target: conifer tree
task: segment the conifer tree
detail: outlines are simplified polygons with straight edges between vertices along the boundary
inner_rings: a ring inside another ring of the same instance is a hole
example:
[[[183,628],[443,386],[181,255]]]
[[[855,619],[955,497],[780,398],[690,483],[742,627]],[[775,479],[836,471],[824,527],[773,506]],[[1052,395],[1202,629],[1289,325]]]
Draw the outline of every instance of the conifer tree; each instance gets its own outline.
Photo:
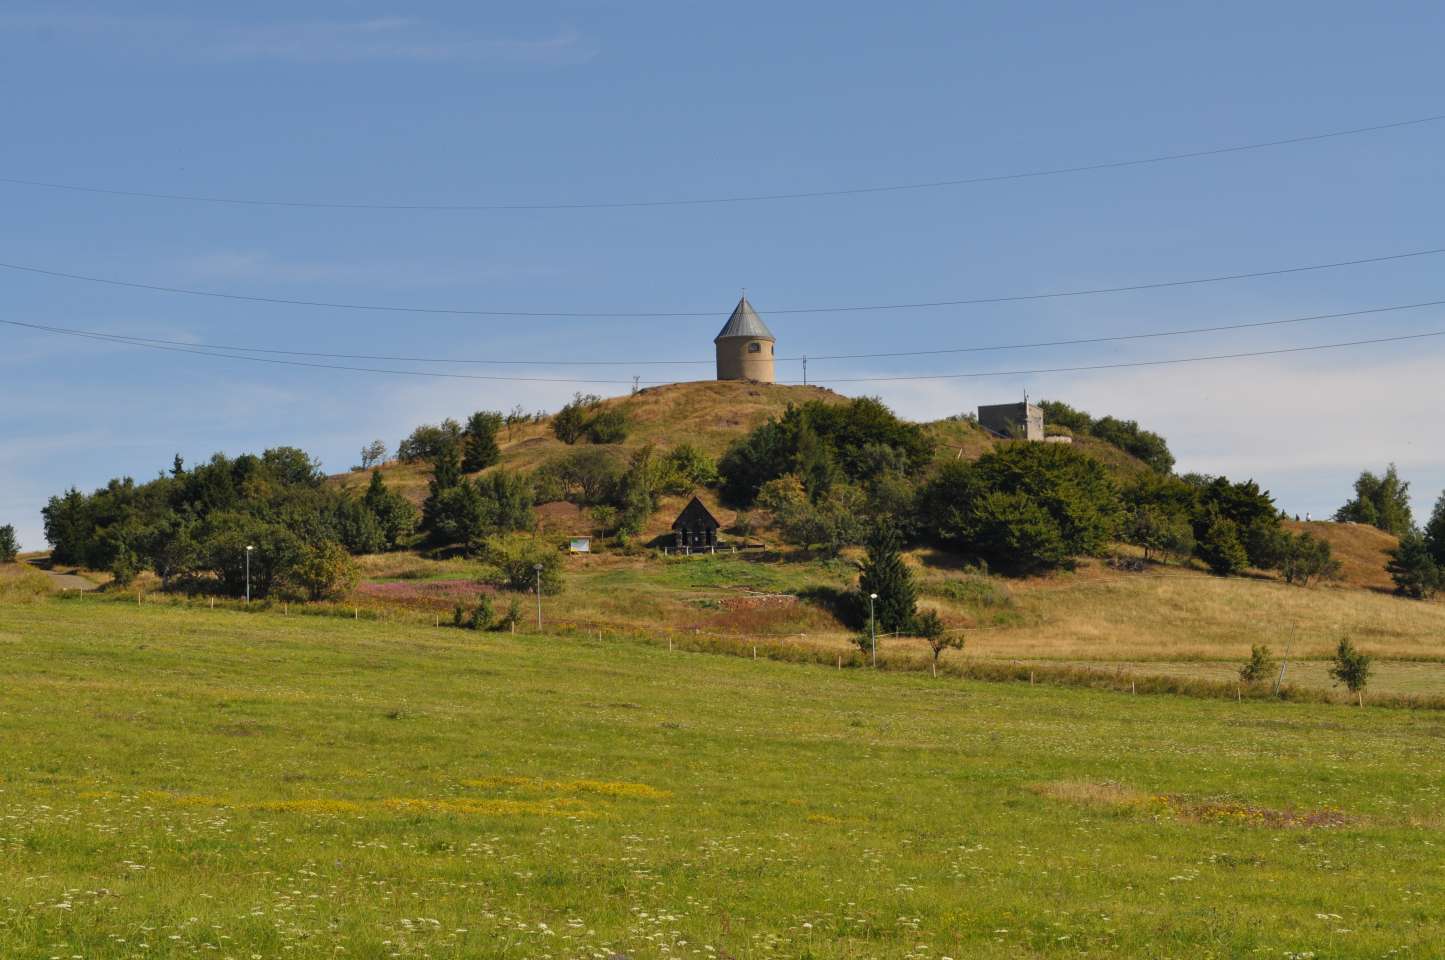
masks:
[[[1445,568],[1445,494],[1443,492],[1433,508],[1431,516],[1424,529],[1424,533],[1427,547],[1437,565]]]
[[[916,617],[916,586],[911,572],[903,559],[901,538],[895,528],[886,524],[879,524],[869,537],[859,582],[859,591],[862,611],[868,609],[870,594],[878,594],[874,605],[874,613],[878,630],[882,632],[895,632],[910,629]]]
[[[463,450],[462,471],[468,473],[474,473],[493,465],[499,461],[501,456],[496,437],[503,423],[503,414],[491,411],[479,411],[471,416],[468,420],[463,438]]]
[[[1428,599],[1438,593],[1445,581],[1440,565],[1432,558],[1427,540],[1418,533],[1411,532],[1402,537],[1398,547],[1391,551],[1387,569],[1396,584],[1398,592],[1405,596],[1417,599]]]
[[[450,441],[440,446],[433,464],[433,476],[428,485],[428,496],[423,505],[422,516],[422,527],[431,534],[436,531],[442,497],[462,481],[462,466],[459,445],[456,441]]]
[[[1335,520],[1343,522],[1353,522],[1372,525],[1397,536],[1403,536],[1414,527],[1409,500],[1409,483],[1400,479],[1395,464],[1390,464],[1382,477],[1366,471],[1355,481],[1355,497],[1336,511]]]

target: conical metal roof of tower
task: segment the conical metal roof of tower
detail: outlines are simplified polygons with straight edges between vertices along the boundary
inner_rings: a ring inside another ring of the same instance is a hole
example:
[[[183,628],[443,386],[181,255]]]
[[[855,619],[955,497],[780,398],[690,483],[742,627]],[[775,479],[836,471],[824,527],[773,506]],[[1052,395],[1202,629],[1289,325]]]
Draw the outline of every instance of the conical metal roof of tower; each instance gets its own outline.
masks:
[[[725,325],[715,338],[715,343],[726,338],[742,337],[777,342],[775,337],[761,319],[744,295],[739,301]]]

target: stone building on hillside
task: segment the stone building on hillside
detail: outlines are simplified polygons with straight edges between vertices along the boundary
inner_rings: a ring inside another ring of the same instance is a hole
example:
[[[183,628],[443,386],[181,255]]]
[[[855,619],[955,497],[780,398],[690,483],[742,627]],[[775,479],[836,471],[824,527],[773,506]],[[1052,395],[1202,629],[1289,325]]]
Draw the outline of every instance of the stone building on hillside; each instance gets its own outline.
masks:
[[[763,322],[744,295],[739,301],[725,325],[715,338],[717,380],[748,380],[766,383],[775,383],[774,357],[775,337]]]
[[[1043,411],[1041,407],[1026,401],[1018,403],[987,405],[978,407],[977,416],[979,425],[992,434],[1002,438],[1024,439],[1035,443],[1045,439]]]

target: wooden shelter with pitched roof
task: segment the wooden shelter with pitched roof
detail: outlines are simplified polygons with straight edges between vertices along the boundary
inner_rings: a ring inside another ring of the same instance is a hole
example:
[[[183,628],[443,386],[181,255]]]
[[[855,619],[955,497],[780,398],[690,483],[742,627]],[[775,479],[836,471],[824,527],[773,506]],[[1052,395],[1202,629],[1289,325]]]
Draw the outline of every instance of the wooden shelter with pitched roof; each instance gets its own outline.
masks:
[[[675,547],[682,550],[709,549],[717,546],[720,523],[695,495],[684,508],[672,525]]]

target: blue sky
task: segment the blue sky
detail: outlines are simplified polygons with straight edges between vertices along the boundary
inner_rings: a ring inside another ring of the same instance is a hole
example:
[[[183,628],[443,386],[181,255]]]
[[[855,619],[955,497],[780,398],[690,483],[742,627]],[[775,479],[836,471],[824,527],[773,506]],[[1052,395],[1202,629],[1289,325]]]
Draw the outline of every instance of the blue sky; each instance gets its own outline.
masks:
[[[573,3],[249,5],[0,3],[0,176],[145,192],[387,204],[469,204],[669,199],[818,190],[1010,173],[1270,140],[1445,113],[1438,89],[1439,4],[912,4]],[[927,350],[1267,320],[1445,298],[1441,257],[1151,292],[928,310],[769,315],[774,308],[985,297],[1253,271],[1445,246],[1441,185],[1445,122],[1367,135],[1144,167],[939,189],[767,203],[547,211],[386,211],[195,204],[0,184],[0,261],[50,270],[268,297],[463,308],[610,312],[715,311],[705,318],[510,319],[269,306],[146,292],[0,270],[0,318],[157,338],[298,350],[505,359],[710,359],[711,339],[743,288],[779,337],[779,355]],[[556,408],[579,384],[416,379],[257,364],[61,337],[0,327],[0,518],[38,547],[43,500],[73,484],[87,490],[118,474],[150,477],[179,452],[188,459],[295,443],[340,470],[375,436],[394,445],[413,425],[482,408]],[[1029,393],[1136,419],[1168,436],[1183,468],[1258,478],[1290,512],[1327,514],[1343,501],[1358,470],[1398,462],[1424,511],[1445,485],[1438,415],[1445,338],[1310,354],[1105,372],[839,385],[845,392],[878,394],[908,416],[929,419]],[[1437,309],[1121,344],[809,364],[815,380],[1081,365],[1265,349],[1445,329],[1445,310]],[[619,380],[699,378],[710,368],[623,364],[579,374]],[[579,376],[575,367],[449,369],[502,375]]]

